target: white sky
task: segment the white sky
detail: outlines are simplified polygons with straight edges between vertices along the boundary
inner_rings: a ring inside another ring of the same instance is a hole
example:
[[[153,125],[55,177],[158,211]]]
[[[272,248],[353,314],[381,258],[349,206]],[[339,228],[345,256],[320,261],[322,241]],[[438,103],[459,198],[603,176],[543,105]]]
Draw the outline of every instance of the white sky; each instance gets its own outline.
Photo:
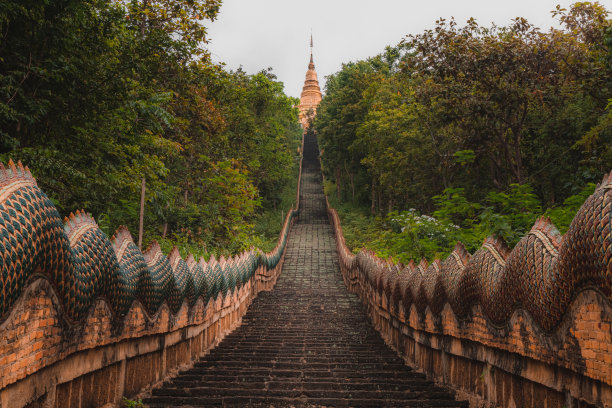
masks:
[[[225,62],[231,70],[242,66],[247,73],[252,74],[269,67],[285,85],[285,92],[291,96],[300,97],[309,59],[309,41],[311,28],[314,36],[314,60],[322,91],[326,76],[338,71],[342,63],[364,59],[382,52],[387,45],[396,45],[408,34],[417,34],[434,27],[436,20],[440,17],[449,18],[453,15],[461,26],[470,17],[476,18],[479,24],[487,26],[493,21],[499,26],[508,25],[512,18],[520,16],[544,30],[556,24],[550,12],[558,4],[566,8],[575,1],[557,0],[370,0],[224,0],[218,18],[214,23],[208,22],[210,42],[208,48],[215,62]],[[612,10],[612,0],[599,0],[608,10]]]

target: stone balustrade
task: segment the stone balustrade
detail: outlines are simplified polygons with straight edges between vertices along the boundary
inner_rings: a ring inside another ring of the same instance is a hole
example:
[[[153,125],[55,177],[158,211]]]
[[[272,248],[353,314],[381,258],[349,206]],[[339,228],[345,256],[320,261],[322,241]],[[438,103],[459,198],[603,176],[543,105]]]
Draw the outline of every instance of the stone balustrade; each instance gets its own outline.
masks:
[[[499,240],[490,237],[477,252],[471,255],[459,243],[448,258],[429,264],[425,261],[403,265],[380,258],[365,249],[354,255],[346,245],[337,212],[328,205],[328,213],[335,231],[341,269],[347,287],[358,295],[367,306],[371,320],[384,338],[407,362],[441,383],[457,388],[460,397],[471,399],[473,406],[570,408],[575,407],[612,407],[612,174],[607,176],[579,211],[566,234],[562,237],[548,220],[540,219],[512,251]]]

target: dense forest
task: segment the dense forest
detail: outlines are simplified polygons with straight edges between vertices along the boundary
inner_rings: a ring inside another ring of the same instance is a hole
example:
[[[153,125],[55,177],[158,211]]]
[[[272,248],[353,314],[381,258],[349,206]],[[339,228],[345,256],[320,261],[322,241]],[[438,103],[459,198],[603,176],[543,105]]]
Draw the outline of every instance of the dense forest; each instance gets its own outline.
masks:
[[[325,95],[313,124],[320,142],[328,197],[340,211],[348,243],[355,249],[366,245],[384,256],[393,255],[404,261],[448,254],[458,239],[474,251],[489,234],[500,236],[512,245],[529,230],[538,216],[548,215],[563,233],[581,204],[612,165],[612,29],[608,11],[600,3],[580,2],[567,9],[557,7],[552,13],[559,26],[545,32],[519,17],[506,27],[483,27],[471,18],[463,27],[454,20],[439,19],[432,30],[408,36],[395,47],[388,47],[379,56],[343,65],[341,70],[327,78]],[[374,222],[368,212],[379,217]]]
[[[295,99],[285,96],[282,85],[269,69],[250,76],[241,70],[230,72],[220,64],[213,64],[206,50],[206,23],[217,18],[221,0],[155,0],[6,0],[0,4],[0,161],[20,160],[30,168],[38,183],[64,216],[82,208],[91,213],[109,236],[120,225],[127,225],[137,240],[141,190],[144,178],[146,190],[144,241],[159,240],[167,248],[175,243],[196,253],[211,251],[233,252],[255,244],[269,226],[253,230],[257,217],[274,218],[280,231],[282,206],[287,212],[286,192],[294,183],[300,135]],[[276,209],[279,216],[268,215]]]
[[[217,18],[221,0],[48,0],[11,0],[0,3],[0,161],[22,160],[63,215],[84,207],[110,236],[119,225],[127,225],[137,239],[142,180],[146,187],[144,241],[159,240],[166,249],[173,244],[197,253],[219,251],[232,252],[253,245],[263,245],[274,236],[293,197],[300,134],[295,107],[298,101],[283,94],[283,86],[269,69],[252,75],[212,63],[206,49],[206,23]],[[441,18],[432,29],[409,37],[375,57],[343,65],[342,70],[327,78],[325,95],[312,126],[319,136],[327,193],[342,214],[349,243],[355,248],[365,245],[403,260],[446,254],[458,239],[473,251],[491,233],[502,237],[511,245],[527,232],[537,217],[547,214],[563,233],[579,207],[612,165],[612,30],[608,12],[600,3],[580,2],[566,10],[558,7],[552,12],[560,27],[544,31],[517,17],[509,27],[483,27],[472,19],[464,25]]]

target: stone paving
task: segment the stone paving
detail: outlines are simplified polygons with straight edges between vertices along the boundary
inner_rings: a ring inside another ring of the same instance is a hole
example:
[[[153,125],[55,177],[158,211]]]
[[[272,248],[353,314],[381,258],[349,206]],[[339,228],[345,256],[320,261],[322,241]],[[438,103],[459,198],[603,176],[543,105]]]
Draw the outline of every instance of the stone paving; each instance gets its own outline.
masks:
[[[332,228],[328,221],[322,187],[316,139],[305,139],[300,216],[290,232],[285,262],[274,291],[260,293],[243,319],[243,324],[192,368],[183,372],[159,389],[153,390],[153,396],[144,401],[151,407],[182,406],[270,406],[274,407],[347,406],[468,407],[467,403],[456,401],[452,392],[437,386],[409,368],[384,342],[370,324],[362,304],[356,295],[349,294],[344,285],[339,269]]]

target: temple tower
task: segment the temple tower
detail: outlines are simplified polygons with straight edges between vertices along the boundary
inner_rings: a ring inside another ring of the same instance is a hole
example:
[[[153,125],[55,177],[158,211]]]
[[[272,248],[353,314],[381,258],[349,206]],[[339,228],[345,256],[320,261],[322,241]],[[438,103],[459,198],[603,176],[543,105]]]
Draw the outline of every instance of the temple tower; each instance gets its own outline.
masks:
[[[298,108],[299,110],[299,120],[303,128],[306,130],[309,120],[316,114],[316,110],[322,98],[322,93],[321,93],[313,60],[313,52],[312,54],[313,42],[312,35],[311,33],[310,46],[311,50],[310,57],[310,61],[307,72]]]

